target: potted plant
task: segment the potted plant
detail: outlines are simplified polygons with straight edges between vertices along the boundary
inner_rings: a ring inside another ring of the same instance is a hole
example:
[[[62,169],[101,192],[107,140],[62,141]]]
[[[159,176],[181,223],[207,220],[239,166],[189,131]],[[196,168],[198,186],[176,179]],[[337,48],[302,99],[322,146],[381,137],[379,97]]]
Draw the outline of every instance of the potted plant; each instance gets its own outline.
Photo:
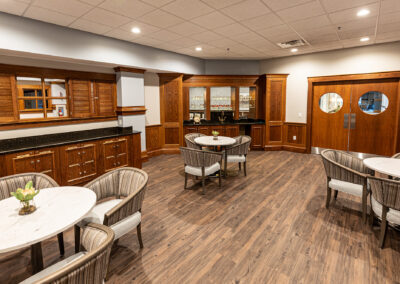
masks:
[[[218,138],[219,132],[214,130],[212,132],[213,137],[214,135],[213,140],[218,140]]]
[[[36,207],[33,200],[35,196],[39,193],[39,190],[35,190],[34,186],[33,188],[33,183],[34,182],[30,181],[26,184],[24,189],[20,188],[18,188],[15,192],[11,192],[11,195],[18,199],[21,203],[21,207],[19,211],[19,215],[25,215],[33,213],[36,209]]]

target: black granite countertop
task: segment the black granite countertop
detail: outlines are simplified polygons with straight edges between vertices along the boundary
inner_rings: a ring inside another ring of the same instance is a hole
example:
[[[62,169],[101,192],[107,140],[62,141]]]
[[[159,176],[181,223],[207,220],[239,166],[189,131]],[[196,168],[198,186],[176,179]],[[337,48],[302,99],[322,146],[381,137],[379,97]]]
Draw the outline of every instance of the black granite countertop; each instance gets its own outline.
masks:
[[[260,119],[254,120],[256,119],[244,119],[240,120],[237,120],[221,122],[217,121],[201,120],[200,126],[201,125],[214,125],[212,126],[219,125],[246,125],[261,124],[261,125],[265,124],[265,120]],[[193,120],[188,121],[187,119],[183,124],[184,126],[188,126],[199,125],[194,123]]]
[[[6,154],[43,148],[48,147],[58,146],[94,140],[110,138],[140,133],[139,131],[135,131],[130,127],[113,127],[109,128],[104,128],[80,131],[68,132],[53,134],[42,135],[0,140],[0,154]]]

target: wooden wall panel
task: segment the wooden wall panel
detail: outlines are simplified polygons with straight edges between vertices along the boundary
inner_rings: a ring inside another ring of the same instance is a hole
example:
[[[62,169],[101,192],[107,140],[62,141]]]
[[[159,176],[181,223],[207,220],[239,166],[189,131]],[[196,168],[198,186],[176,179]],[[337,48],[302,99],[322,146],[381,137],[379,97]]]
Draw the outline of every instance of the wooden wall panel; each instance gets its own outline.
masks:
[[[86,80],[69,80],[70,102],[71,117],[90,117],[92,112],[94,111],[93,107],[91,91],[91,85],[90,81]]]
[[[165,144],[179,144],[179,128],[165,128]]]
[[[284,133],[283,149],[291,151],[302,152],[306,152],[306,142],[307,138],[306,135],[307,125],[304,123],[285,123],[284,126],[284,130],[283,135]]]
[[[265,126],[263,125],[252,125],[251,128],[251,139],[252,137],[251,147],[252,149],[263,150],[264,148],[264,130]]]
[[[271,81],[270,84],[270,93],[269,98],[267,103],[269,104],[270,112],[270,121],[282,121],[282,111],[283,113],[282,104],[283,97],[282,94],[282,81]]]
[[[115,99],[116,99],[115,85],[114,83],[106,82],[95,82],[95,96],[97,103],[97,115],[102,116],[115,115],[116,109],[116,103]]]
[[[166,112],[165,113],[164,122],[179,122],[179,116],[180,108],[179,110],[180,105],[179,100],[180,99],[179,92],[179,82],[177,81],[172,81],[166,84],[165,83],[164,92],[164,99],[163,99]]]
[[[269,129],[269,141],[271,142],[275,142],[282,143],[282,126],[278,125],[276,126],[270,126]]]
[[[0,112],[1,122],[12,121],[16,120],[18,117],[17,108],[17,104],[14,104],[16,94],[15,85],[15,77],[6,75],[0,77]]]

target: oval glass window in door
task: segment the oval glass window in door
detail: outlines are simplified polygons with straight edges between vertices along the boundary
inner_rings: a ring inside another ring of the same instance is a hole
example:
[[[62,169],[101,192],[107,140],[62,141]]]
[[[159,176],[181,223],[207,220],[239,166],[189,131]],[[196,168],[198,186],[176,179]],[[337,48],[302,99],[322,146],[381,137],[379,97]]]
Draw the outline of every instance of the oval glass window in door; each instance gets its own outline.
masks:
[[[387,109],[389,105],[389,101],[388,97],[384,94],[380,92],[376,91],[369,91],[371,92],[364,93],[359,99],[358,104],[360,108],[363,112],[368,114],[375,115],[379,114],[383,112]]]
[[[322,111],[326,113],[335,113],[339,111],[342,108],[343,104],[343,100],[341,96],[339,94],[335,93],[325,93],[320,97],[319,102],[319,106]]]

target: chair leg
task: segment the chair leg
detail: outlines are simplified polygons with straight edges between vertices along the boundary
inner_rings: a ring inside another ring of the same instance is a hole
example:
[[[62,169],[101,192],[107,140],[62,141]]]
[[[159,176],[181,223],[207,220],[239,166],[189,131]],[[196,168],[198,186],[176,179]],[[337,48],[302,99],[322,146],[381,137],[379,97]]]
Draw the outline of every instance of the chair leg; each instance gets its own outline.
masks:
[[[227,175],[227,162],[225,159],[224,164],[224,177],[228,176]]]
[[[143,248],[143,243],[141,233],[141,223],[139,223],[139,225],[137,227],[137,234],[140,247],[141,248]]]
[[[80,227],[77,225],[74,226],[75,243],[75,253],[78,253],[80,250]]]
[[[205,192],[205,177],[203,174],[202,179],[202,193],[204,196]]]
[[[367,215],[366,217],[367,213],[367,196],[368,192],[367,191],[366,186],[364,186],[362,196],[362,215],[364,224],[366,223]]]
[[[221,179],[222,172],[220,168],[219,173],[219,187],[221,187],[222,181],[221,183],[222,177]]]
[[[241,163],[239,161],[238,165],[239,163],[239,171],[241,171]]]
[[[337,200],[338,192],[338,190],[334,190],[334,199]]]
[[[243,162],[243,167],[244,165],[243,169],[244,167],[244,175],[247,176],[247,167],[246,166],[247,162],[245,162],[247,161]]]
[[[189,174],[185,173],[185,180],[184,185],[184,189],[187,189],[187,183],[188,175]]]
[[[62,256],[63,256],[65,252],[64,248],[64,244],[63,233],[60,233],[57,235],[59,247],[61,257]]]
[[[388,208],[386,206],[382,206],[382,216],[381,227],[380,236],[379,245],[381,249],[382,247],[383,249],[385,240],[387,228],[387,220],[386,220]]]
[[[328,210],[329,206],[331,197],[331,193],[332,191],[330,187],[329,186],[328,184],[327,186],[327,191],[326,204],[325,206]]]

